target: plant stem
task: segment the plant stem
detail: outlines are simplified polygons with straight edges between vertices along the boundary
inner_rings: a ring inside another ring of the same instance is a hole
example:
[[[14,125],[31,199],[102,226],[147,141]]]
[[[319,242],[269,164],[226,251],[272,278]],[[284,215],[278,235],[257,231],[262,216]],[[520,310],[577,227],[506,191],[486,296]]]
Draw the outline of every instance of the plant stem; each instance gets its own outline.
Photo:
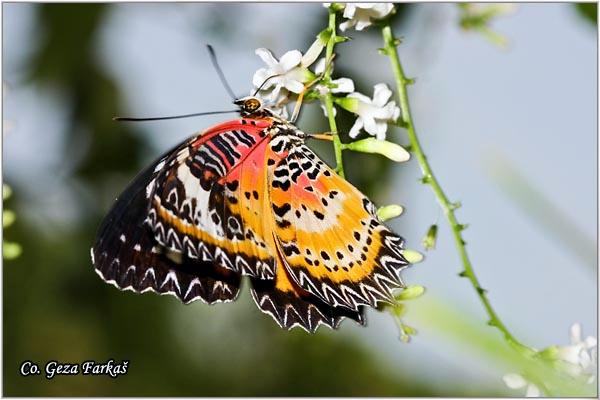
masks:
[[[342,151],[342,144],[339,137],[334,112],[333,97],[330,91],[324,96],[324,101],[328,119],[330,130],[332,132],[334,149],[336,164],[336,172],[343,178],[345,177],[343,164]],[[337,39],[336,32],[336,14],[334,10],[329,9],[329,19],[328,28],[331,32],[326,48],[326,60],[331,60],[333,56],[334,48]],[[330,81],[333,68],[333,63],[329,61],[329,65],[325,70],[323,78],[326,81]]]
[[[519,342],[506,327],[497,315],[490,302],[476,275],[466,250],[466,243],[463,239],[461,232],[465,229],[465,225],[460,224],[455,215],[455,210],[460,205],[450,202],[435,176],[418,139],[411,115],[407,91],[407,86],[413,83],[412,79],[407,79],[400,62],[396,47],[399,42],[393,35],[389,22],[382,29],[385,53],[390,59],[397,86],[401,111],[402,122],[406,128],[410,142],[412,151],[416,156],[423,175],[422,181],[430,186],[446,216],[448,222],[452,229],[453,238],[464,269],[459,275],[468,279],[475,290],[489,318],[488,324],[495,327],[503,334],[506,341],[522,353],[532,355],[535,351]]]

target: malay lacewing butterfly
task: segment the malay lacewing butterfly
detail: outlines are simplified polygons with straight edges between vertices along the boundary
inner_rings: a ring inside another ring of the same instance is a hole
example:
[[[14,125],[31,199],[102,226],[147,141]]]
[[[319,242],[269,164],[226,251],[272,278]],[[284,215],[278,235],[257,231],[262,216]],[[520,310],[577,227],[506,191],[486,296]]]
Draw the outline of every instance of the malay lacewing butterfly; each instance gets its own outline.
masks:
[[[195,135],[167,152],[138,175],[118,198],[101,224],[91,253],[94,267],[101,278],[120,289],[143,293],[148,291],[174,295],[186,304],[199,299],[208,304],[233,301],[238,295],[243,275],[250,281],[252,297],[260,310],[272,316],[281,327],[288,329],[298,326],[312,333],[322,324],[335,329],[345,317],[364,325],[364,307],[395,302],[391,291],[404,286],[399,272],[409,264],[402,255],[403,239],[392,232],[378,218],[373,203],[320,159],[304,142],[310,137],[292,123],[278,116],[253,95],[233,101],[239,108],[239,118],[221,123]],[[231,92],[217,65],[217,70],[227,89]]]

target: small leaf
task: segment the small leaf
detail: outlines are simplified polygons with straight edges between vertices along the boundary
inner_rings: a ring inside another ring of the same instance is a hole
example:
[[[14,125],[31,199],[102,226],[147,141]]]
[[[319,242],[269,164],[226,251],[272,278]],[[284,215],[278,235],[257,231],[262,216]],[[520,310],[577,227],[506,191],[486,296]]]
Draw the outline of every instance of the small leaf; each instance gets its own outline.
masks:
[[[327,28],[326,28],[317,35],[317,37],[321,43],[326,45],[330,38],[332,34],[332,33],[331,29]]]
[[[457,224],[454,229],[459,232],[460,232],[468,228],[469,225],[467,224]]]

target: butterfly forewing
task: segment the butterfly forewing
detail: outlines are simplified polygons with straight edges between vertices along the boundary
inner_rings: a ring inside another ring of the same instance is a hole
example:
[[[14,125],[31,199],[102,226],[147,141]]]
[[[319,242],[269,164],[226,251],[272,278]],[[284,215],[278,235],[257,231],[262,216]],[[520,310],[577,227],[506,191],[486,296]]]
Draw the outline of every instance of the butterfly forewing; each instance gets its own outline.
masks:
[[[402,240],[393,234],[378,220],[372,203],[353,186],[338,176],[304,144],[293,144],[286,150],[281,151],[274,145],[272,157],[278,161],[271,166],[268,172],[271,183],[270,197],[272,202],[276,236],[290,274],[299,286],[329,304],[356,310],[362,305],[376,306],[379,301],[393,302],[391,290],[403,286],[398,272],[408,264],[401,254]]]
[[[260,209],[253,203],[257,201],[255,197],[239,196],[242,191],[246,193],[251,188],[244,188],[240,181],[252,183],[246,176],[261,172],[262,165],[254,165],[264,159],[264,150],[268,138],[265,131],[271,122],[238,120],[217,126],[180,149],[176,157],[168,162],[156,179],[147,221],[157,242],[174,251],[185,254],[190,258],[214,263],[223,268],[242,274],[264,278],[274,278],[274,260],[266,242],[263,220],[252,213],[244,212],[248,209],[255,211]]]

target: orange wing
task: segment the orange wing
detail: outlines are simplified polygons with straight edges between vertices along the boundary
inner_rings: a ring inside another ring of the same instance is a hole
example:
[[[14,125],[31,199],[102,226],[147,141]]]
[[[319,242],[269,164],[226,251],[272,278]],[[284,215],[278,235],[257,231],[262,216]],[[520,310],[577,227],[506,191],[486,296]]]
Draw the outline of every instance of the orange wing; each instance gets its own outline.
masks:
[[[276,238],[288,272],[296,284],[328,304],[357,310],[360,305],[376,306],[379,301],[393,302],[391,289],[403,287],[399,272],[408,265],[401,253],[403,240],[393,233],[378,220],[373,204],[352,185],[337,175],[304,144],[295,144],[291,146],[277,146],[274,140],[266,155],[277,161],[268,167],[268,175],[271,189],[270,198],[272,204]]]

